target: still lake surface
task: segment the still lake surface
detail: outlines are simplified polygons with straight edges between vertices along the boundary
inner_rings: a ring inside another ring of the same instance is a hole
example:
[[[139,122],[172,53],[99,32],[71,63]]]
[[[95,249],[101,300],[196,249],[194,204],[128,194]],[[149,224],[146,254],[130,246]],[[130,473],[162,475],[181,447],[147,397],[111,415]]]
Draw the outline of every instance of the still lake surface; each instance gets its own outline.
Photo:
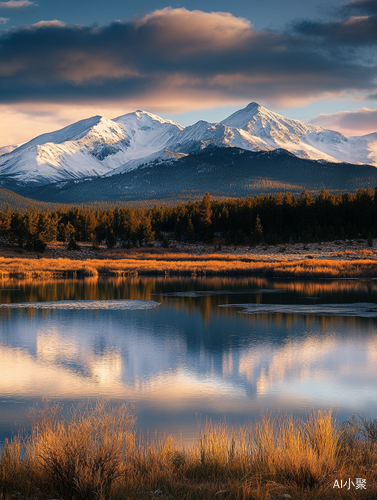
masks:
[[[0,441],[27,427],[26,410],[44,397],[71,404],[86,398],[106,397],[115,403],[132,402],[137,406],[137,427],[143,434],[168,433],[178,437],[181,431],[184,441],[192,441],[196,436],[199,425],[210,419],[236,425],[256,420],[261,413],[276,412],[300,415],[308,409],[334,409],[340,422],[357,413],[377,419],[377,280],[346,280],[296,281],[249,278],[111,278],[105,279],[0,282]]]

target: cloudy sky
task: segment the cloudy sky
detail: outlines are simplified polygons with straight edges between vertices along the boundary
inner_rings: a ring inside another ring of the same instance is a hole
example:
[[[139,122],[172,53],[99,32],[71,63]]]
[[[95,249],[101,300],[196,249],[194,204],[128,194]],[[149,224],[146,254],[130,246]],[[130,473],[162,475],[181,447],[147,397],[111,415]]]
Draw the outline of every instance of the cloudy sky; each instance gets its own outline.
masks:
[[[60,128],[77,120],[98,114],[111,118],[139,109],[145,109],[188,126],[200,119],[219,121],[250,102],[255,101],[283,115],[304,120],[341,131],[347,135],[360,135],[377,131],[377,0],[353,0],[342,4],[338,1],[266,0],[259,6],[259,0],[191,0],[169,3],[163,0],[142,0],[138,3],[121,0],[0,0],[0,146],[25,141],[41,133]]]

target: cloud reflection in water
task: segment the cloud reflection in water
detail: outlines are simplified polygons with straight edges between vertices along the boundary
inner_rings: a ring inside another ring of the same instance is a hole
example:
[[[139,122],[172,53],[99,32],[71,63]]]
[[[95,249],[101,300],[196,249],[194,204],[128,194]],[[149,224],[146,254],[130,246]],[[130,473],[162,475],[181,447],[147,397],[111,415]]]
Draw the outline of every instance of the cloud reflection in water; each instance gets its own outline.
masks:
[[[238,314],[239,304],[232,307],[217,307],[225,302],[220,293],[211,298],[210,293],[194,295],[180,295],[177,303],[171,295],[159,296],[160,306],[139,310],[101,307],[38,309],[13,308],[0,310],[0,382],[3,401],[23,399],[29,402],[46,397],[68,400],[90,397],[105,396],[115,400],[133,401],[139,409],[139,422],[144,428],[196,432],[198,415],[227,419],[230,423],[246,421],[263,411],[277,410],[298,411],[314,406],[338,408],[338,415],[348,416],[355,411],[368,412],[377,417],[376,361],[377,357],[377,324],[372,313],[376,306],[372,302],[339,304],[297,304],[297,295],[294,304],[249,303],[245,310],[257,310],[259,314]],[[265,301],[282,301],[279,293],[267,294]],[[209,307],[210,315],[203,315],[203,302]],[[284,300],[289,301],[289,293],[284,285]],[[5,425],[0,409],[0,425]],[[312,291],[320,295],[318,288]]]

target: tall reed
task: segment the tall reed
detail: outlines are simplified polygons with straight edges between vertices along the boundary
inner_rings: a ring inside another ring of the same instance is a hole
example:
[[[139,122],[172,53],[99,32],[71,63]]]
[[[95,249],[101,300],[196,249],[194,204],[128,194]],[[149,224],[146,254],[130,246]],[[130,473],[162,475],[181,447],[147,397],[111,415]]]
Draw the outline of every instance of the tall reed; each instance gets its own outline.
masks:
[[[66,498],[79,498],[84,500],[108,494],[114,482],[124,474],[127,460],[127,454],[133,451],[134,437],[132,430],[134,423],[134,416],[127,406],[112,407],[105,401],[99,401],[95,404],[81,404],[65,416],[61,406],[56,404],[48,404],[41,408],[33,408],[29,416],[32,428],[31,435],[25,441],[25,458],[31,483],[47,487],[56,495]]]

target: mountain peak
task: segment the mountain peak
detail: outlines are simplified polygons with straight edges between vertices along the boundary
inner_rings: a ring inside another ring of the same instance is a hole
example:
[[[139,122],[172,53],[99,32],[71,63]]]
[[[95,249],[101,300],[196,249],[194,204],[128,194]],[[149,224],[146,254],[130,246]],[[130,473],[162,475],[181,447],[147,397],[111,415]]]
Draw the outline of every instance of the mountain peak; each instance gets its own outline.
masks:
[[[145,124],[166,124],[173,125],[181,131],[184,127],[177,123],[172,120],[162,118],[152,113],[140,109],[133,112],[131,112],[113,119],[113,121],[120,123],[126,126],[136,126],[136,123],[145,122]]]
[[[259,104],[255,102],[250,102],[246,107],[239,110],[234,113],[221,122],[225,125],[238,128],[247,129],[248,124],[255,121],[257,117],[261,115],[261,112],[268,113],[268,110]]]
[[[246,107],[238,111],[253,111],[262,107],[261,105],[260,105],[256,102],[250,102]]]

